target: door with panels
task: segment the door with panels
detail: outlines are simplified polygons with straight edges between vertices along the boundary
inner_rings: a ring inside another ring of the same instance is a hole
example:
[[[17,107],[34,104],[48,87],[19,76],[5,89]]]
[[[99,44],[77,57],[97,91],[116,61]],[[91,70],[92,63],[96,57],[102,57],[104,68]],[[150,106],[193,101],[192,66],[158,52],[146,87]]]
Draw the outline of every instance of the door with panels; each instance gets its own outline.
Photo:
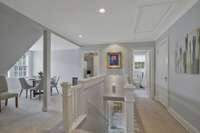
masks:
[[[156,48],[156,96],[157,100],[159,100],[167,109],[168,105],[169,96],[169,91],[168,74],[168,56],[168,38],[165,39],[160,41],[159,41]]]

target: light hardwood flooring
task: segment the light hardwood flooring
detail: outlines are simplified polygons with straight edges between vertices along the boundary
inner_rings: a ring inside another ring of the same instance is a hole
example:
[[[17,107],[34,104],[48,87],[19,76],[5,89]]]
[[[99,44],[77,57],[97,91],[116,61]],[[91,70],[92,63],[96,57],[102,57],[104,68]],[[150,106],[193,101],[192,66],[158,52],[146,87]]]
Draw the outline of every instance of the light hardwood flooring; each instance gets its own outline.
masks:
[[[139,113],[137,109],[135,109],[134,118],[134,133],[145,133],[144,130],[144,129],[141,119],[139,115]]]
[[[182,126],[182,125],[175,120],[168,112],[160,103],[147,98],[137,98],[136,101],[136,108],[142,124],[144,128],[144,132],[147,133],[188,133]]]

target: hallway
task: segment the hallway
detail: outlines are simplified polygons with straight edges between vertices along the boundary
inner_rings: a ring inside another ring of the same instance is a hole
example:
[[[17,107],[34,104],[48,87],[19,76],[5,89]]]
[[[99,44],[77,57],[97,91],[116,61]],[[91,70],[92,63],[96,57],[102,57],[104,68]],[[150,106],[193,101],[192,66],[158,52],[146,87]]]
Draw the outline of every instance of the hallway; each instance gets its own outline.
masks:
[[[200,0],[56,0],[0,0],[0,112],[0,133],[200,133],[200,37]]]
[[[173,118],[161,104],[155,101],[149,99],[143,98],[137,98],[136,103],[136,108],[142,122],[144,129],[145,133],[189,133]]]

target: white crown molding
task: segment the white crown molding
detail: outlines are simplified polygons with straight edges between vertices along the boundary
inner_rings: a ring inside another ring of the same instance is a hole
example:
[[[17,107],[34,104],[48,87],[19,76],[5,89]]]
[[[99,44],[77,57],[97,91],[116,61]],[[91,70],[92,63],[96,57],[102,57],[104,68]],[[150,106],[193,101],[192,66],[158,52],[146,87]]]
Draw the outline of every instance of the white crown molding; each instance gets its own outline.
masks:
[[[188,11],[193,7],[198,0],[196,0],[192,1],[192,2],[187,4],[187,6],[183,9],[185,10],[181,10],[183,11],[172,21],[164,28],[163,29],[162,31],[161,29],[161,33],[160,31],[156,37],[155,37],[154,41],[157,41],[161,36],[162,35],[167,31],[168,31],[170,27],[174,24]]]
[[[140,33],[153,32],[155,31],[156,27],[162,23],[162,21],[167,15],[170,11],[170,10],[173,6],[174,2],[162,2],[158,3],[154,3],[152,4],[141,5],[138,9],[137,17],[135,27],[135,32],[136,34]],[[141,16],[143,12],[142,13],[142,9],[146,7],[150,7],[162,5],[166,5],[164,4],[169,4],[168,8],[167,9],[163,15],[162,15],[160,19],[151,30],[141,31],[139,31],[137,27],[138,27],[138,26],[141,21]]]

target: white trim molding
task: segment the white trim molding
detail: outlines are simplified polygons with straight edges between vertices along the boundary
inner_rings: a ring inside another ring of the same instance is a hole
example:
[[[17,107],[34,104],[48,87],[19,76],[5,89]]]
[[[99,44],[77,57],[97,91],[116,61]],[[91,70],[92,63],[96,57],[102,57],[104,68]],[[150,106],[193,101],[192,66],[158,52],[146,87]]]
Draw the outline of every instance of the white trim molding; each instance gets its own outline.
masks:
[[[169,106],[168,111],[181,125],[190,133],[200,133],[200,131],[192,125],[187,121],[178,113],[171,107],[170,108]]]
[[[195,5],[196,2],[197,4],[198,0],[195,0],[190,3],[188,4],[187,5],[183,11],[174,19],[173,18],[173,22],[172,20],[165,28],[162,28],[164,29],[160,31],[155,38],[154,42],[155,41],[158,40],[162,35],[170,29],[173,25],[174,24],[186,13]]]

